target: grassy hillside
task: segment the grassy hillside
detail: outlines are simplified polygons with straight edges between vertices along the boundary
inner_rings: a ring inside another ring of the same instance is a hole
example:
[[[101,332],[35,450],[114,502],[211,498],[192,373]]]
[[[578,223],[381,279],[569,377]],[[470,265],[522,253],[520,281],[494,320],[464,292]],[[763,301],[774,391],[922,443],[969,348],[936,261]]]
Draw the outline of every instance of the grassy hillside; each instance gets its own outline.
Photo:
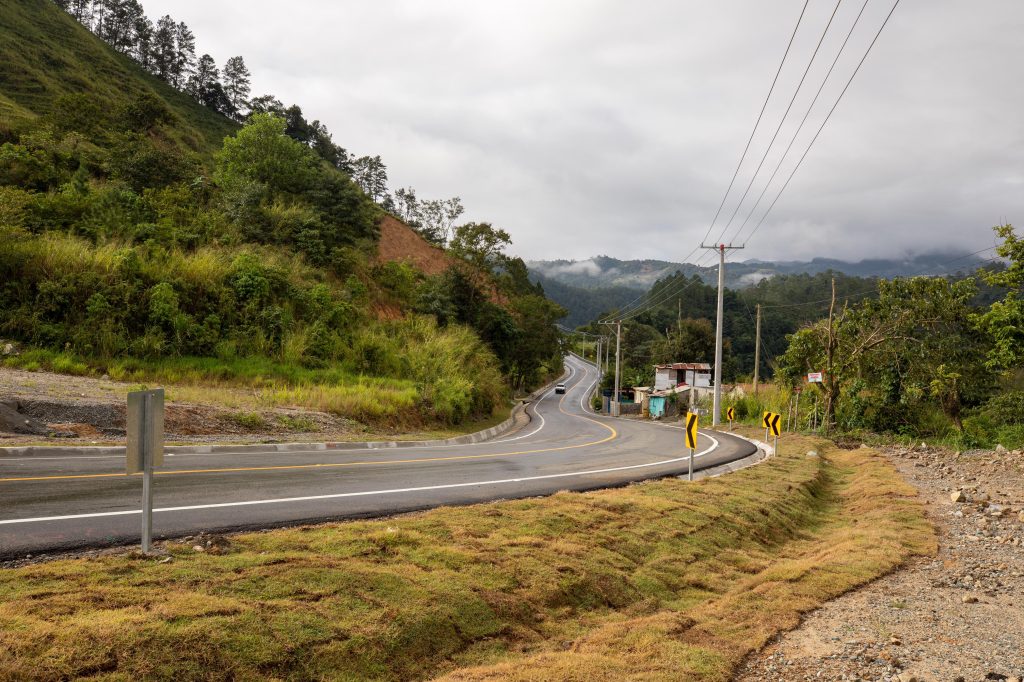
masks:
[[[0,19],[0,141],[13,128],[18,128],[39,117],[53,114],[62,96],[87,95],[105,110],[112,111],[123,107],[143,94],[152,95],[164,103],[175,118],[170,128],[174,137],[193,151],[207,156],[219,147],[223,138],[237,130],[237,124],[196,102],[193,98],[176,90],[157,78],[146,73],[131,59],[113,50],[52,2],[41,0],[4,0]]]
[[[7,116],[0,128],[0,338],[22,342],[28,352],[3,362],[15,366],[127,376],[141,382],[216,382],[269,389],[293,405],[328,409],[343,417],[395,426],[453,425],[490,417],[507,408],[509,393],[541,381],[560,361],[559,338],[552,325],[562,309],[544,299],[526,278],[526,271],[486,244],[488,227],[467,232],[480,240],[462,243],[460,255],[434,254],[441,268],[412,262],[384,258],[379,242],[384,213],[343,170],[325,161],[309,140],[294,137],[283,117],[259,112],[239,126],[168,87],[107,45],[50,2],[6,2],[0,18],[0,110]]]
[[[744,656],[827,600],[894,569],[910,557],[935,552],[935,538],[914,493],[882,455],[868,449],[836,450],[819,441],[788,435],[783,438],[784,455],[747,470],[692,485],[672,478],[621,489],[437,510],[380,521],[334,524],[242,535],[200,553],[190,543],[167,542],[170,559],[127,556],[61,561],[0,572],[0,678],[44,680],[98,676],[112,680],[330,679],[395,681],[443,677],[452,680],[727,680]],[[804,456],[808,447],[817,447],[822,457]]]

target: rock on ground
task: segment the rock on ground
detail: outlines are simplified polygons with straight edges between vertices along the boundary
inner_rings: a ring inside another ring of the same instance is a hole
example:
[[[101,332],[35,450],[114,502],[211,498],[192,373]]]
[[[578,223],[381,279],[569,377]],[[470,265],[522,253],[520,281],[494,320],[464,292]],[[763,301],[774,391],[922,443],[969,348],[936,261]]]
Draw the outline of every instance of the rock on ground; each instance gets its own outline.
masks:
[[[735,678],[744,682],[786,680],[878,680],[900,682],[1011,680],[1024,677],[1024,453],[985,451],[959,453],[929,448],[894,449],[887,453],[904,476],[917,487],[940,534],[938,557],[919,560],[861,589],[834,600],[806,617],[802,625],[748,659]]]

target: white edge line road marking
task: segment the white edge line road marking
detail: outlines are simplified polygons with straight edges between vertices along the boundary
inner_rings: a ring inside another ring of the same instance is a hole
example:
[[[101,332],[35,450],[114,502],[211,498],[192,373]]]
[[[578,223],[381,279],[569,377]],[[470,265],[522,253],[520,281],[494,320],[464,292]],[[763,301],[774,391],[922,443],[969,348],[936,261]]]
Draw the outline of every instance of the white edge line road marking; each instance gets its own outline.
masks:
[[[333,454],[362,453],[369,451],[391,451],[397,448],[358,448],[321,450],[312,448],[308,450],[299,450],[287,452],[273,451],[254,453],[234,453],[230,452],[218,453],[165,453],[165,457],[188,457],[193,456],[202,457],[277,454],[304,454],[329,452]],[[545,420],[538,408],[540,402],[552,394],[553,389],[548,390],[535,401],[538,405],[533,409],[540,421],[540,425],[531,432],[517,436],[473,443],[454,444],[437,446],[433,445],[413,446],[400,449],[409,450],[427,449],[438,450],[475,445],[504,443],[511,442],[532,436],[542,430],[545,426]],[[66,461],[92,459],[124,459],[124,455],[101,455],[95,456],[81,455],[58,457],[0,457],[0,464],[19,461],[45,461],[49,460]],[[571,380],[575,374],[576,370],[570,366],[571,374],[567,380]],[[310,446],[318,444],[310,442]]]
[[[309,501],[429,491],[502,484],[609,473],[668,465],[688,460],[689,455],[650,463],[583,471],[506,479],[404,488],[283,498],[160,508],[153,509],[154,513],[189,511],[209,509]],[[125,511],[105,512],[21,519],[0,520],[0,525],[31,523],[141,514],[141,510],[123,510]],[[694,455],[699,456],[707,454],[717,448],[719,444],[717,440],[710,436],[705,436],[713,442],[712,446]]]

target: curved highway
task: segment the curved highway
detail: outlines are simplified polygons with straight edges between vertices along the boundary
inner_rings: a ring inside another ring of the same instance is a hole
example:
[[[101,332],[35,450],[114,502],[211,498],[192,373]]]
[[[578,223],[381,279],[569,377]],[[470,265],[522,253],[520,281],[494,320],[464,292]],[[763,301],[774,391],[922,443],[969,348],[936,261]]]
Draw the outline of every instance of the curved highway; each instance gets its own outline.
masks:
[[[688,458],[682,429],[673,426],[597,416],[585,405],[596,381],[596,367],[570,356],[566,395],[547,392],[527,408],[532,422],[517,432],[495,440],[476,444],[370,449],[364,448],[257,453],[168,454],[154,478],[154,538],[348,518],[377,516],[447,505],[550,494],[560,490],[586,490],[687,472]],[[124,475],[124,456],[83,454],[58,456],[0,456],[0,559],[40,552],[138,542],[141,522],[141,477]],[[744,458],[756,450],[749,442],[720,432],[700,432],[696,470]]]

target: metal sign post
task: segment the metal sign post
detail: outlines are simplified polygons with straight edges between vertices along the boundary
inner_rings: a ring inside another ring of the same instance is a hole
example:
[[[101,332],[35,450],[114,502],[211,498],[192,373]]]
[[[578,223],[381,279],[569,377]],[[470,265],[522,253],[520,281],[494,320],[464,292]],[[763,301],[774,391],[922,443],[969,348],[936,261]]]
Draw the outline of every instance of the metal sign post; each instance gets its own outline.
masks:
[[[781,415],[776,413],[769,413],[768,424],[772,434],[774,435],[774,444],[775,454],[777,457],[779,453],[778,448],[778,440],[780,433],[780,425]]]
[[[698,415],[691,412],[687,414],[686,433],[687,445],[690,451],[689,458],[689,467],[688,480],[692,482],[693,478],[694,456],[697,443],[698,421]]]
[[[129,392],[127,402],[127,428],[126,473],[130,475],[139,473],[143,473],[142,508],[142,552],[147,553],[151,552],[153,495],[152,480],[154,467],[163,465],[163,453],[164,389],[154,389],[145,391]]]

